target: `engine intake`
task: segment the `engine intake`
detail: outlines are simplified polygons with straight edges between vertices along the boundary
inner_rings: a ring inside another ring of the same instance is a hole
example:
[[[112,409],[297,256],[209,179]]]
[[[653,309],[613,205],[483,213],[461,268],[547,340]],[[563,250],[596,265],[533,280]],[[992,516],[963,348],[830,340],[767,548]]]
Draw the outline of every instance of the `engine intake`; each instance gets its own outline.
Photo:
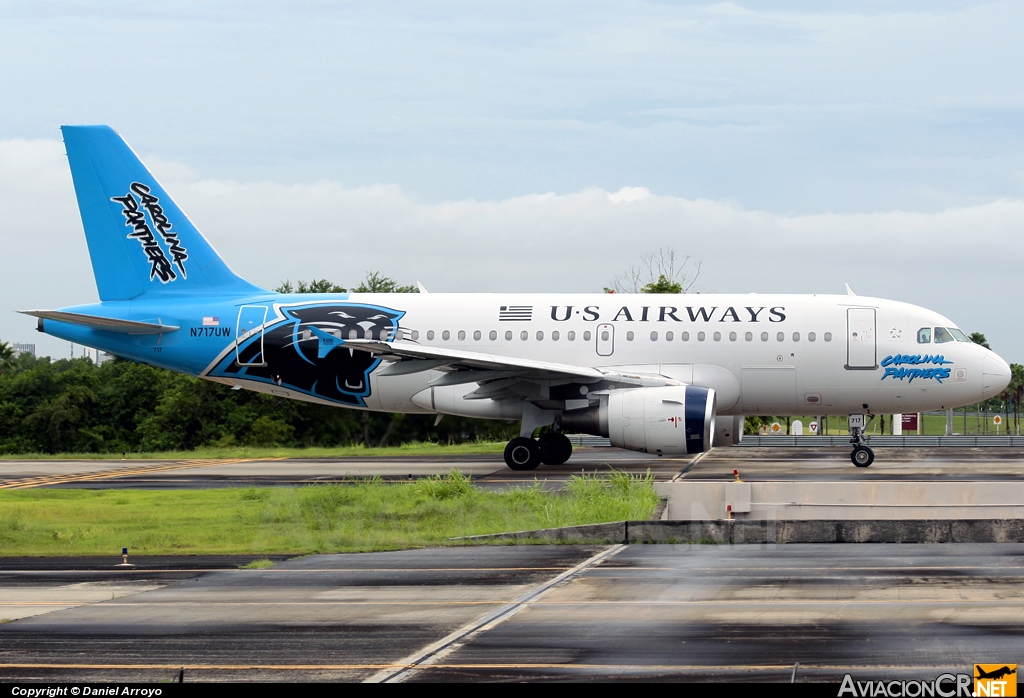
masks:
[[[668,455],[700,453],[710,449],[715,431],[716,407],[714,390],[696,386],[669,386],[615,390],[601,397],[600,405],[578,410],[564,411],[561,421],[563,431],[586,433],[608,437],[614,446],[636,451]]]

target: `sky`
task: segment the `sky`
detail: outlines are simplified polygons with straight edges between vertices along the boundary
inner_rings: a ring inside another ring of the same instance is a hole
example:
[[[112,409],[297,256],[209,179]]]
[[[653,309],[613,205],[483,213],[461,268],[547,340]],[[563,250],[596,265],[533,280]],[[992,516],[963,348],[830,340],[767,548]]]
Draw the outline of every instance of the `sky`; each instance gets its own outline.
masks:
[[[371,269],[436,292],[599,291],[644,254],[666,245],[702,264],[695,292],[843,293],[846,282],[858,293],[913,302],[945,314],[966,331],[982,331],[1005,359],[1024,363],[1024,329],[1016,287],[1024,255],[1024,6],[1013,2],[515,2],[511,3],[161,2],[0,2],[0,340],[37,343],[40,353],[67,356],[69,344],[34,332],[34,320],[13,311],[93,302],[97,296],[58,127],[66,123],[107,123],[121,133],[237,273],[264,287],[314,276],[353,286]]]

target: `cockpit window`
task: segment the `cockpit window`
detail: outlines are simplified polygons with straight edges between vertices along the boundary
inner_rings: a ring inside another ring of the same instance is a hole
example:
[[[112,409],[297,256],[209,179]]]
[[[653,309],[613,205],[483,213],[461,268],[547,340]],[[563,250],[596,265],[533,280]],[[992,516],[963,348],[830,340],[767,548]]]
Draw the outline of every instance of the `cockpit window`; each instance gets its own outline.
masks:
[[[955,341],[953,335],[945,328],[936,326],[934,339],[935,343],[945,343]]]
[[[917,337],[917,342],[921,344],[926,344],[931,342],[931,327],[925,327],[918,330]]]
[[[949,332],[953,335],[956,340],[962,342],[971,342],[970,338],[964,333],[960,329],[954,328],[947,328]]]

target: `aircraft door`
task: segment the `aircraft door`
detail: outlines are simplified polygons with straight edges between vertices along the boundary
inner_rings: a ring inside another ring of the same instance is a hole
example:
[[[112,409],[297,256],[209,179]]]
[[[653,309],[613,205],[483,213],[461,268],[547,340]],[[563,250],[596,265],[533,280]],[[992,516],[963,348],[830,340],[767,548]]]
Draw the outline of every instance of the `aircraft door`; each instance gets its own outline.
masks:
[[[848,356],[845,368],[849,370],[872,370],[877,368],[876,331],[876,310],[871,308],[848,308]]]
[[[263,329],[268,309],[264,306],[242,306],[239,311],[236,333],[236,362],[242,366],[266,366],[263,350]],[[240,351],[244,345],[248,346],[253,342],[258,343],[258,350],[254,353],[246,352],[249,360],[243,361]],[[251,342],[252,338],[258,334],[257,338]]]
[[[610,324],[602,324],[597,326],[596,331],[596,350],[598,355],[603,356],[612,356],[614,349],[614,326]]]

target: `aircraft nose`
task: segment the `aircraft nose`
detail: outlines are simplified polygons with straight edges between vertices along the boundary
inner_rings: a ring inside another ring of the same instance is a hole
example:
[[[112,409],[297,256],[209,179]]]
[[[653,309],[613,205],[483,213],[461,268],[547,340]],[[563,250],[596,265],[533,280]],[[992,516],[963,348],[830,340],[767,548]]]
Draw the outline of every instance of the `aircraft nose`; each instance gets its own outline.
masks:
[[[999,356],[990,350],[983,359],[982,399],[988,399],[999,394],[1009,385],[1011,378],[1011,371],[1009,365]]]

